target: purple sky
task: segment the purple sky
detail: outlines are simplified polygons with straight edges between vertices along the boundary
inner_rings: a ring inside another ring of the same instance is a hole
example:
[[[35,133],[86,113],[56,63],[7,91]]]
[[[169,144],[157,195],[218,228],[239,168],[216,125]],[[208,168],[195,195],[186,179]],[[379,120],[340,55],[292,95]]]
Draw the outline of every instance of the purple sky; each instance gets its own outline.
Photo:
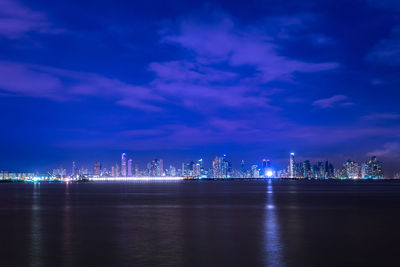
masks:
[[[69,168],[72,159],[91,167],[95,161],[102,161],[106,165],[118,162],[120,152],[127,152],[141,167],[153,157],[163,157],[167,164],[179,164],[184,160],[195,160],[202,157],[209,161],[215,156],[227,153],[237,167],[242,158],[255,164],[263,158],[270,158],[276,167],[286,167],[289,153],[295,151],[299,160],[332,160],[336,165],[348,159],[364,161],[373,154],[384,160],[388,175],[400,170],[400,91],[400,1],[394,1],[249,1],[148,1],[142,4],[135,1],[31,1],[1,0],[0,5],[0,117],[2,123],[0,169],[19,170],[45,170],[62,164]]]

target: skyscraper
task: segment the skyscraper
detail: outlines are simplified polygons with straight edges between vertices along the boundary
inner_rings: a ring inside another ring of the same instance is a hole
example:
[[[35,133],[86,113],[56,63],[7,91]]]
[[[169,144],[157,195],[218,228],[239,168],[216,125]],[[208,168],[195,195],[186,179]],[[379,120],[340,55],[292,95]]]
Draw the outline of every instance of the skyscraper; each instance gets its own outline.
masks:
[[[213,162],[213,177],[216,178],[221,178],[221,159],[220,157],[216,157]]]
[[[306,178],[314,178],[313,175],[311,168],[311,164],[309,160],[305,160],[303,163],[303,177]]]
[[[72,161],[72,170],[71,174],[74,176],[77,175],[77,169],[76,162],[74,161]]]
[[[356,162],[349,160],[343,164],[343,166],[342,177],[344,178],[355,179],[360,178],[360,168],[357,162]]]
[[[127,168],[126,153],[122,153],[121,158],[121,176],[126,177],[127,175]]]
[[[99,177],[101,173],[101,164],[100,162],[96,162],[94,165],[94,171],[93,173],[94,175]]]
[[[194,176],[194,162],[187,162],[182,164],[182,175],[186,177],[190,177]]]
[[[295,155],[294,153],[290,153],[290,157],[289,170],[289,178],[295,178],[296,174],[295,173]]]
[[[246,169],[244,160],[242,160],[241,163],[240,167],[241,177],[246,177],[247,171]]]
[[[383,163],[377,160],[376,156],[373,156],[369,161],[365,163],[364,169],[365,175],[364,173],[364,178],[367,178],[380,179],[384,178],[383,167]]]
[[[130,177],[134,176],[133,175],[133,164],[132,166],[133,161],[134,160],[130,159],[128,161],[128,174],[126,174]]]
[[[161,159],[157,159],[157,158],[153,160],[152,161],[149,166],[150,167],[149,172],[150,172],[150,176],[155,176],[159,177],[163,176],[163,160]]]

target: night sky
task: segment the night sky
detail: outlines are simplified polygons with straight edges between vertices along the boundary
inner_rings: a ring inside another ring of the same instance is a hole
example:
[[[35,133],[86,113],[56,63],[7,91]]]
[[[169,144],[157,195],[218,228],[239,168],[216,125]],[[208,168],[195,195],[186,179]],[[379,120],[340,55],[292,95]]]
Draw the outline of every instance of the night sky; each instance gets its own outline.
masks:
[[[387,175],[400,170],[400,1],[371,0],[357,1],[297,1],[110,1],[66,0],[54,1],[40,0],[32,1],[0,0],[0,169],[13,171],[43,171],[57,167],[61,164],[69,170],[72,159],[91,168],[95,161],[102,161],[104,166],[118,162],[121,152],[125,152],[142,168],[154,157],[163,157],[165,166],[203,157],[208,165],[213,157],[226,153],[237,168],[241,159],[255,164],[268,157],[277,168],[286,168],[290,151],[295,153],[298,160],[332,160],[337,166],[348,159],[364,162],[373,154],[383,161]]]

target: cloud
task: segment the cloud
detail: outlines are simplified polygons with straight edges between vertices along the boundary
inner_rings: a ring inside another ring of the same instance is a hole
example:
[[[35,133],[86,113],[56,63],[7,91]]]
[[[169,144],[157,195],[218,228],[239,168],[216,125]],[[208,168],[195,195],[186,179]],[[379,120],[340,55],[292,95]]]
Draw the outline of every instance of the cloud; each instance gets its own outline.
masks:
[[[257,70],[260,81],[264,83],[276,80],[290,80],[295,72],[316,72],[336,69],[339,65],[335,62],[312,63],[288,58],[279,53],[279,47],[274,41],[274,36],[268,36],[261,28],[253,27],[250,29],[242,29],[234,23],[230,17],[225,14],[218,14],[216,22],[209,24],[196,21],[184,20],[179,23],[178,28],[175,33],[166,34],[163,39],[166,43],[176,44],[194,53],[197,61],[207,64],[220,63],[226,62],[233,67],[242,66],[252,66]]]
[[[369,156],[377,156],[396,157],[396,158],[400,157],[400,143],[398,142],[388,142],[383,145],[383,148],[372,151],[367,154]]]
[[[367,55],[365,58],[367,61],[379,64],[391,66],[400,66],[400,25],[396,25],[393,29],[391,34],[389,38],[382,40],[376,45],[373,48]]]
[[[55,29],[47,19],[44,13],[34,11],[18,2],[14,0],[0,0],[0,34],[10,39],[14,39],[22,37],[26,34],[30,32],[49,33],[55,33],[60,32],[60,29]]]
[[[366,120],[393,120],[400,119],[400,114],[394,113],[371,113],[373,114],[366,115],[361,117],[361,119]]]
[[[316,106],[320,108],[332,108],[335,106],[351,106],[355,103],[344,101],[348,99],[348,97],[344,95],[335,95],[329,98],[320,99],[313,102],[313,106]]]
[[[158,111],[163,110],[157,105],[165,99],[147,87],[135,86],[124,82],[117,79],[113,79],[92,73],[83,72],[79,72],[37,65],[12,62],[0,61],[0,90],[7,92],[14,96],[24,96],[46,98],[58,101],[77,101],[82,97],[88,96],[93,97],[102,97],[113,101],[117,104],[137,109],[151,111]]]

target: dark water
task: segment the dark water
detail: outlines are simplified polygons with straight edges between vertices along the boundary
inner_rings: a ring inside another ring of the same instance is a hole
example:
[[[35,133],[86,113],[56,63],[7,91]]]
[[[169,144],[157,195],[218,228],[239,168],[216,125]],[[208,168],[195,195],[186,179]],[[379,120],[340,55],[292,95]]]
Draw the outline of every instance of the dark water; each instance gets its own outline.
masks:
[[[400,266],[400,183],[391,181],[272,181],[231,181],[227,182],[207,181],[176,181],[172,182],[136,182],[82,183],[0,184],[0,266],[368,266]]]

